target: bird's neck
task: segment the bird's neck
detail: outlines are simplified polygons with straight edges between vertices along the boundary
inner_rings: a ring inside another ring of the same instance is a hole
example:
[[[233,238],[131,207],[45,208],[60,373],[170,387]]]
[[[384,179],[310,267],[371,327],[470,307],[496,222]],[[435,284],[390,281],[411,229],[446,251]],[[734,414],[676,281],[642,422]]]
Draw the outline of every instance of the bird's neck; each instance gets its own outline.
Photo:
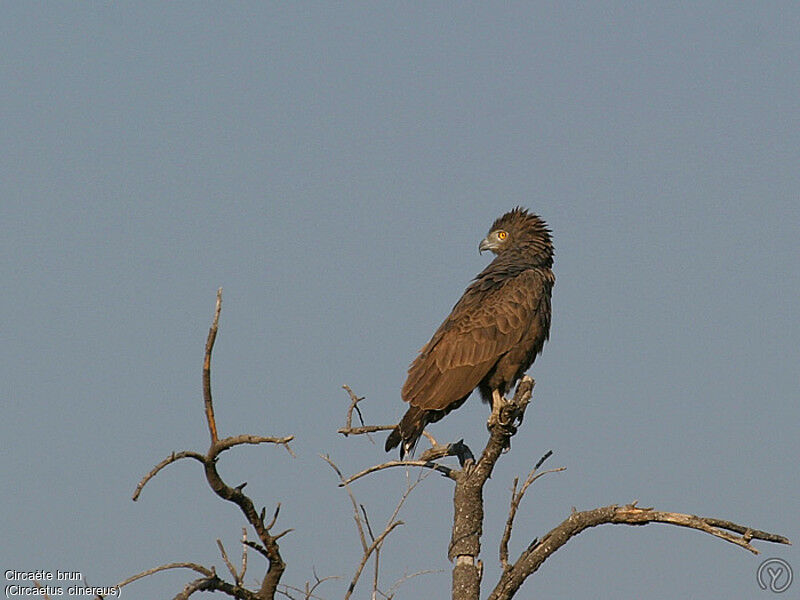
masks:
[[[549,252],[545,249],[539,249],[527,248],[521,251],[512,250],[499,254],[486,269],[498,270],[499,269],[515,273],[530,269],[536,269],[541,268],[548,269],[552,268],[553,262],[552,252]]]

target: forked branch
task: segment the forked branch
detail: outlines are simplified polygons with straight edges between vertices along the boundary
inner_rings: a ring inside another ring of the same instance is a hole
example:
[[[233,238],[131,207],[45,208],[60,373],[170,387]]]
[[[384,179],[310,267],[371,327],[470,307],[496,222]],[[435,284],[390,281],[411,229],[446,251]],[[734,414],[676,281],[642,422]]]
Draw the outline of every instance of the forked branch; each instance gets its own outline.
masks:
[[[786,537],[754,529],[719,519],[700,517],[693,515],[655,510],[651,508],[640,508],[634,502],[625,506],[613,505],[580,512],[574,511],[569,517],[539,540],[534,540],[511,567],[504,571],[498,583],[489,597],[490,600],[507,600],[513,596],[528,576],[535,572],[548,558],[568,541],[586,529],[604,524],[644,525],[650,523],[664,523],[694,529],[714,536],[742,547],[756,554],[760,552],[749,542],[754,539],[783,544],[791,543]]]
[[[547,459],[552,455],[552,451],[548,451],[536,464],[527,477],[521,488],[517,491],[519,480],[515,477],[512,487],[512,491],[509,512],[503,534],[500,543],[499,556],[501,565],[504,571],[510,568],[508,562],[508,545],[510,540],[515,517],[520,504],[528,488],[538,479],[546,474],[565,471],[567,467],[561,467],[547,470],[540,472],[538,470]]]
[[[375,598],[379,594],[387,596],[380,592],[378,585],[378,574],[381,548],[387,536],[397,527],[405,523],[397,518],[402,507],[408,497],[425,477],[421,472],[413,482],[409,482],[405,491],[398,502],[384,529],[379,535],[375,536],[369,521],[366,509],[363,505],[359,505],[349,484],[336,464],[326,455],[321,455],[322,459],[326,461],[336,473],[340,481],[339,485],[346,489],[353,508],[353,513],[362,549],[362,557],[347,590],[344,599],[349,600],[370,557],[374,557],[374,572],[372,586],[372,597]]]
[[[138,499],[145,485],[166,466],[184,458],[191,458],[202,463],[207,482],[213,491],[221,498],[237,505],[258,536],[258,542],[250,541],[243,537],[243,554],[241,572],[236,571],[218,540],[223,559],[235,581],[232,585],[219,578],[214,570],[189,563],[177,563],[156,567],[120,584],[124,585],[136,579],[171,568],[183,567],[194,568],[205,576],[189,583],[176,598],[187,598],[197,591],[221,591],[233,597],[245,600],[272,600],[276,594],[278,585],[285,568],[278,543],[279,538],[292,530],[276,534],[271,533],[278,514],[268,523],[265,522],[265,510],[258,512],[253,502],[243,491],[246,481],[233,488],[224,481],[216,468],[219,454],[236,446],[269,443],[281,445],[293,456],[289,443],[294,436],[270,437],[250,435],[240,435],[219,439],[214,413],[211,385],[211,359],[216,338],[221,310],[222,292],[221,287],[217,293],[215,312],[206,342],[202,378],[204,407],[211,443],[206,454],[190,451],[174,452],[154,467],[138,484],[133,496],[134,501]],[[260,589],[254,592],[243,587],[242,583],[247,564],[247,547],[256,548],[268,561],[268,569],[262,580]]]

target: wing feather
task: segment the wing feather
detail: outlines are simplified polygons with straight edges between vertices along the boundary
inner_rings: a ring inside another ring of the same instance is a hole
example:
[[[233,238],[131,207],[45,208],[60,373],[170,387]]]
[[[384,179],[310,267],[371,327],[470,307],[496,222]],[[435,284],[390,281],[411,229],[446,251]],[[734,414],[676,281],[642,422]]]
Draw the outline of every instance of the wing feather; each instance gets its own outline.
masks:
[[[484,282],[477,281],[467,289],[464,295],[408,369],[408,377],[402,390],[402,399],[423,410],[443,410],[462,399],[474,389],[494,366],[501,357],[521,342],[532,325],[543,292],[542,275],[534,270],[527,270],[494,286],[477,285]]]

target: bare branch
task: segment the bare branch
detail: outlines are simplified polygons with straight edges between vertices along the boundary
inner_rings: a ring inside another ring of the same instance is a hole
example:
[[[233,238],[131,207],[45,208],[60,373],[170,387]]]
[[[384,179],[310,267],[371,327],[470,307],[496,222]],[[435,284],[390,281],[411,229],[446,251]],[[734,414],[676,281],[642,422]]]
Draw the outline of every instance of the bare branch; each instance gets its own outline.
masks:
[[[508,544],[510,540],[514,519],[519,506],[524,495],[529,487],[539,478],[549,473],[560,472],[566,470],[566,467],[561,467],[537,473],[538,469],[551,454],[552,456],[552,451],[548,451],[537,463],[528,475],[519,492],[517,492],[518,478],[514,478],[509,513],[501,540],[499,552],[501,566],[506,570],[510,568],[508,562]]]
[[[418,460],[427,462],[449,456],[456,456],[462,469],[469,461],[474,463],[474,456],[472,452],[462,440],[444,446],[440,445],[435,445],[430,448],[421,454]]]
[[[210,377],[211,357],[217,333],[222,301],[222,288],[220,287],[217,292],[216,303],[214,315],[206,342],[203,369],[202,383],[206,416],[212,445],[216,444],[218,437],[213,407],[211,391],[211,381]]]
[[[393,430],[394,425],[365,425],[363,417],[357,404],[366,398],[357,396],[347,384],[341,387],[349,394],[350,402],[346,415],[346,422],[345,427],[338,429],[337,432],[347,437],[350,435],[366,435],[374,444],[374,441],[369,434],[383,431]],[[358,415],[361,426],[353,427],[352,422],[354,410]]]
[[[236,436],[228,437],[218,441],[214,446],[216,455],[235,446],[247,444],[254,445],[269,443],[283,445],[292,457],[296,457],[288,443],[294,439],[294,436],[278,437],[265,437],[245,434]]]
[[[412,466],[421,467],[437,471],[446,477],[451,479],[455,479],[455,471],[451,468],[431,461],[413,460],[402,460],[398,461],[390,461],[367,468],[343,481],[339,484],[341,488],[365,476],[374,472],[393,467]]]
[[[731,522],[732,521],[704,517],[703,519],[709,526],[726,530],[741,534],[743,540],[748,542],[752,539],[756,539],[776,543],[791,545],[791,543],[786,537],[779,535],[757,530]]]
[[[248,547],[254,549],[267,559],[269,559],[269,556],[265,548],[256,542],[248,540],[243,543]]]
[[[342,387],[348,394],[351,400],[351,403],[348,409],[346,419],[346,424],[345,429],[348,430],[352,429],[352,418],[353,410],[357,409],[357,405],[360,401],[364,400],[364,397],[358,397],[352,390],[349,386],[345,384]],[[363,420],[359,411],[359,416],[363,425]]]
[[[432,434],[430,434],[427,430],[423,430],[422,435],[428,440],[432,447],[440,446],[439,445],[437,441]]]
[[[345,600],[349,599],[368,560],[373,551],[381,545],[383,541],[396,527],[404,524],[403,521],[394,521],[388,525],[386,529],[382,532],[368,548],[365,552],[353,578],[344,597]]]
[[[358,397],[348,385],[342,385],[343,389],[346,390],[350,398],[351,402],[348,408],[345,427],[338,429],[337,432],[347,437],[351,435],[366,435],[370,441],[374,444],[374,440],[370,434],[385,431],[390,431],[396,428],[396,424],[388,425],[366,425],[358,405],[366,397]],[[423,430],[422,435],[427,438],[432,447],[440,446],[435,439],[428,431]],[[361,425],[353,428],[352,421],[352,414],[354,410],[358,414]]]
[[[341,576],[328,576],[321,578],[315,577],[315,583],[309,586],[310,582],[306,582],[305,590],[297,587],[285,584],[281,584],[278,592],[291,599],[295,600],[295,597],[290,592],[296,592],[303,595],[303,600],[324,600],[319,596],[315,595],[315,591],[321,584],[332,580],[341,579]]]
[[[34,583],[36,588],[41,590],[45,590],[46,589],[38,580],[34,580]],[[45,592],[42,593],[43,600],[51,600],[50,595]]]
[[[352,505],[354,513],[354,518],[362,547],[363,552],[367,551],[368,547],[363,524],[358,509],[358,504],[354,495],[347,482],[345,482],[342,472],[329,456],[325,455],[320,455],[320,457],[328,463],[336,473],[340,480],[339,487],[345,487]]]
[[[234,580],[237,585],[241,584],[240,577],[237,572],[230,560],[220,539],[217,539],[216,542],[221,554],[222,558]]]
[[[213,444],[205,464],[205,470],[207,481],[214,492],[220,497],[236,504],[240,509],[247,520],[254,528],[262,544],[269,561],[269,568],[263,580],[259,595],[265,598],[273,598],[278,583],[285,569],[285,565],[280,554],[276,536],[271,535],[256,510],[251,499],[240,490],[229,486],[222,480],[216,468],[214,448]]]
[[[380,563],[380,559],[381,547],[377,546],[374,552],[374,566],[373,570],[372,591],[372,598],[375,599],[378,592],[379,577]]]
[[[393,430],[395,426],[393,425],[364,425],[366,426],[352,427],[347,427],[338,429],[337,432],[345,436],[346,437],[350,435],[360,435]]]
[[[246,573],[247,569],[247,530],[244,526],[242,529],[242,560],[241,565],[240,578],[237,583],[240,585],[243,583]]]
[[[132,576],[117,584],[116,587],[120,588],[140,579],[154,574],[166,570],[183,568],[190,569],[209,577],[214,576],[214,571],[196,563],[186,562],[176,562],[157,566]]]
[[[194,593],[200,591],[220,591],[230,596],[239,600],[261,600],[261,596],[238,585],[233,585],[220,579],[215,574],[210,577],[198,579],[187,584],[182,592],[175,596],[174,600],[186,600]]]
[[[424,575],[444,572],[442,569],[429,569],[419,571],[405,575],[393,583],[386,593],[381,593],[387,600],[391,600],[399,587],[404,583],[409,580]]]
[[[184,588],[181,593],[175,596],[173,600],[186,600],[195,592],[209,589],[211,578],[201,578],[188,583]]]
[[[341,577],[333,575],[320,578],[314,572],[315,582],[311,587],[306,590],[305,600],[308,600],[315,597],[313,594],[320,585],[328,581],[333,580],[341,579]]]
[[[277,541],[277,540],[294,531],[294,528],[289,528],[273,536],[273,539]]]
[[[535,572],[543,563],[550,556],[568,541],[586,529],[604,524],[644,525],[650,523],[665,523],[698,530],[735,544],[757,554],[758,550],[749,543],[752,538],[790,545],[790,540],[782,536],[748,528],[731,522],[679,513],[659,511],[649,508],[639,508],[634,503],[624,506],[613,505],[581,512],[574,512],[563,522],[544,536],[541,540],[530,545],[513,565],[502,574],[500,580],[490,596],[490,600],[508,600],[513,596],[528,576]]]
[[[364,522],[367,528],[371,541],[374,541],[375,539],[366,509],[362,503],[359,506],[363,515]]]
[[[207,339],[203,370],[203,394],[209,428],[211,435],[211,445],[204,461],[205,473],[208,484],[220,498],[235,503],[256,532],[262,544],[269,563],[269,567],[263,579],[258,595],[264,598],[273,598],[278,584],[285,569],[285,564],[280,554],[277,537],[271,535],[262,518],[257,512],[251,499],[241,491],[243,487],[233,488],[224,482],[217,471],[216,462],[219,453],[238,444],[281,443],[291,452],[287,442],[292,438],[266,438],[258,436],[235,436],[219,441],[214,416],[210,375],[212,350],[216,336],[221,308],[221,287],[218,292],[214,318]]]
[[[413,490],[426,476],[423,472],[419,474],[414,482],[408,484],[406,489],[388,520],[384,531],[376,537],[373,532],[366,508],[357,502],[348,480],[345,479],[341,471],[328,455],[321,455],[322,459],[326,461],[336,473],[340,481],[339,485],[346,489],[352,505],[356,524],[363,551],[362,557],[344,599],[350,597],[371,555],[375,554],[375,562],[373,576],[373,598],[379,592],[378,587],[379,561],[381,545],[390,532],[403,523],[396,519],[404,503]],[[372,543],[367,544],[367,533]]]
[[[271,520],[265,527],[267,530],[271,530],[275,524],[279,515],[281,507],[281,503],[279,501],[277,504]],[[264,510],[263,509],[260,517],[263,523]]]
[[[147,474],[142,479],[137,486],[132,497],[132,501],[137,501],[144,486],[161,470],[170,464],[184,458],[192,458],[202,463],[205,463],[205,456],[199,453],[191,451],[182,451],[180,452],[174,452],[159,463]]]
[[[216,467],[219,454],[238,445],[271,443],[283,445],[290,454],[294,456],[289,443],[294,436],[278,437],[269,437],[250,435],[231,436],[220,440],[214,415],[211,381],[211,360],[221,312],[222,288],[217,291],[215,311],[205,347],[202,382],[205,413],[211,440],[210,447],[205,455],[192,451],[174,452],[155,467],[139,482],[132,499],[136,501],[146,483],[167,465],[183,458],[192,458],[202,463],[207,481],[212,490],[221,498],[237,505],[258,536],[259,543],[247,540],[246,529],[242,537],[243,551],[241,574],[237,574],[221,542],[217,540],[224,561],[236,581],[233,585],[218,578],[214,570],[189,563],[176,563],[175,566],[194,568],[206,576],[188,584],[176,598],[187,598],[197,591],[220,591],[242,600],[265,600],[274,598],[281,577],[285,569],[277,541],[292,530],[290,529],[274,536],[269,532],[277,519],[277,512],[268,526],[264,522],[264,511],[258,514],[252,501],[243,491],[246,482],[234,487],[229,486],[220,476]],[[246,550],[248,546],[257,550],[268,560],[268,567],[258,593],[247,590],[241,586],[247,563]],[[135,579],[169,568],[176,568],[168,565],[138,575]]]

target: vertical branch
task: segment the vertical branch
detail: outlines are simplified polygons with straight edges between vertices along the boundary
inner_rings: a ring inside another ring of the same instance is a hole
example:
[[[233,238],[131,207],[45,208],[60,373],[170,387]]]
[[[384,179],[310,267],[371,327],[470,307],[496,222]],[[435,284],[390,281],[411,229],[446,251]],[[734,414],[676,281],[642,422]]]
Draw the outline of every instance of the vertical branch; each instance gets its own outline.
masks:
[[[235,586],[222,581],[214,575],[201,581],[202,589],[218,589],[226,592],[225,585],[238,591],[228,594],[247,600],[273,600],[286,565],[281,556],[278,540],[292,529],[273,535],[271,529],[277,518],[277,512],[269,524],[265,524],[265,511],[258,512],[252,500],[242,491],[247,482],[234,487],[227,484],[218,473],[217,464],[219,454],[233,447],[245,444],[278,443],[285,446],[291,452],[288,444],[294,437],[275,438],[247,435],[236,436],[219,439],[214,413],[211,385],[211,356],[218,329],[221,310],[222,288],[217,293],[215,310],[205,347],[202,382],[205,412],[211,440],[210,447],[205,455],[193,452],[174,453],[154,468],[139,484],[134,495],[134,501],[146,483],[165,466],[182,458],[193,458],[203,463],[207,483],[217,496],[238,506],[247,521],[254,529],[261,544],[250,543],[243,533],[243,544],[257,549],[268,561],[269,565],[258,592],[251,592],[241,587],[246,565],[246,549],[243,547],[242,574],[237,573],[220,542],[218,544],[224,561],[235,581]],[[183,598],[194,592],[184,590]]]
[[[217,338],[217,329],[219,326],[219,314],[222,310],[222,288],[217,289],[217,305],[214,311],[214,319],[211,323],[211,327],[208,331],[208,337],[206,340],[206,352],[203,361],[203,398],[206,408],[206,421],[208,421],[208,431],[211,436],[211,445],[216,444],[219,439],[217,435],[217,422],[214,418],[214,404],[211,399],[211,352],[214,348],[214,342]]]
[[[244,526],[242,529],[242,558],[240,576],[241,579],[240,584],[244,581],[244,579],[247,569],[247,530]]]
[[[218,436],[214,414],[211,390],[211,356],[218,329],[218,324],[221,310],[222,294],[222,288],[219,288],[217,292],[215,312],[206,342],[202,378],[205,410],[212,446],[216,444],[218,440]]]
[[[466,466],[458,473],[454,495],[454,519],[451,541],[448,556],[455,564],[452,573],[452,600],[478,600],[480,596],[480,586],[482,574],[482,562],[478,560],[484,515],[483,488],[503,450],[510,446],[510,439],[516,432],[515,424],[521,421],[532,393],[534,380],[526,375],[518,384],[514,398],[510,402],[500,396],[498,406],[493,407],[493,415],[489,422],[490,438],[477,463]]]
[[[516,514],[523,497],[530,486],[538,479],[546,474],[565,471],[567,467],[561,467],[541,472],[537,471],[542,465],[552,454],[552,450],[550,450],[538,461],[528,475],[519,492],[517,490],[519,479],[515,478],[513,484],[509,512],[503,534],[501,538],[499,549],[499,555],[500,563],[504,571],[510,569],[508,558],[509,554],[508,547]]]

